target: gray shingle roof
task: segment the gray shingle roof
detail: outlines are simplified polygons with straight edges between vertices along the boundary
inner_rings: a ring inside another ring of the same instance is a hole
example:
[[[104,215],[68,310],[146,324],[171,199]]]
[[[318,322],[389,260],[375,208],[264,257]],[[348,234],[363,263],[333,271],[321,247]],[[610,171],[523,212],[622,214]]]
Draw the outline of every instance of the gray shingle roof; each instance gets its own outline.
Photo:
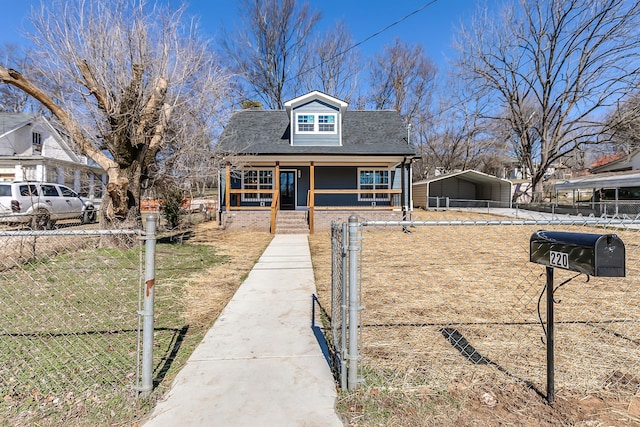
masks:
[[[407,143],[407,131],[398,113],[394,111],[377,111],[347,110],[343,117],[343,146],[290,146],[289,141],[289,117],[285,110],[241,110],[233,113],[220,138],[218,148],[224,152],[239,154],[279,154],[290,155],[294,154],[317,155],[390,155],[415,156],[415,149]]]

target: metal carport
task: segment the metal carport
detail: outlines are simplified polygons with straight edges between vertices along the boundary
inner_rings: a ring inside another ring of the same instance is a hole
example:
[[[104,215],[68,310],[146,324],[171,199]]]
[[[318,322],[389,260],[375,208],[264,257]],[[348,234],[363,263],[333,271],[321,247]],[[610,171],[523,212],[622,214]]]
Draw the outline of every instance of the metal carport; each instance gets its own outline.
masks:
[[[485,206],[489,203],[495,202],[494,206],[511,207],[512,182],[474,170],[467,170],[434,177],[413,184],[413,207],[430,208],[445,206],[470,207]]]
[[[590,204],[592,208],[596,208],[596,203],[602,202],[597,195],[597,190],[614,190],[614,200],[610,202],[614,204],[615,214],[619,213],[619,193],[621,188],[640,187],[640,172],[636,171],[625,173],[620,173],[598,174],[566,180],[555,184],[556,200],[558,200],[558,193],[572,191],[572,205],[576,206],[576,192],[583,190],[591,190]]]

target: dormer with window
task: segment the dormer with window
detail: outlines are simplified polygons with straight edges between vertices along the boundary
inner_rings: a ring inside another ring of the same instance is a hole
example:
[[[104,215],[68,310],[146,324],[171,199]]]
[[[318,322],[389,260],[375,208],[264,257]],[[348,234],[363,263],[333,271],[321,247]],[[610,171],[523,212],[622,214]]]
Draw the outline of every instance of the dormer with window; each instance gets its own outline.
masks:
[[[314,91],[285,103],[291,126],[290,139],[290,144],[296,146],[342,146],[342,115],[349,104],[345,102],[317,91]]]

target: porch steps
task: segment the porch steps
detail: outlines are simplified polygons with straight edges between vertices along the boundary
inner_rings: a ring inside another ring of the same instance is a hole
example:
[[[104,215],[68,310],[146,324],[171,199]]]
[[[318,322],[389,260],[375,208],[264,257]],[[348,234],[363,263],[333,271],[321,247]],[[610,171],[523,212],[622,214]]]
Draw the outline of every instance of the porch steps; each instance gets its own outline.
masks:
[[[282,210],[278,212],[276,220],[276,229],[275,234],[309,234],[309,228],[307,220],[307,211],[290,211]]]

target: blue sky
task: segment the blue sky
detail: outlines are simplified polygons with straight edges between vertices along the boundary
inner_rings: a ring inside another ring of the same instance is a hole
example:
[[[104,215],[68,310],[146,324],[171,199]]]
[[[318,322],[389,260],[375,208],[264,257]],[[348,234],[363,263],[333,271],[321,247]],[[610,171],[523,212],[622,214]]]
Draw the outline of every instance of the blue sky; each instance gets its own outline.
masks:
[[[453,55],[449,48],[454,26],[458,26],[460,21],[468,19],[475,9],[479,0],[309,0],[310,5],[322,13],[321,27],[330,27],[338,20],[345,20],[352,34],[355,42],[361,42],[381,30],[415,11],[423,9],[361,45],[360,50],[364,55],[369,56],[378,51],[385,45],[392,43],[395,37],[412,44],[421,44],[428,56],[432,58],[442,72],[446,66],[445,57]],[[215,37],[223,24],[230,29],[238,20],[238,2],[231,0],[187,0],[189,15],[199,15],[202,29],[208,36]],[[13,43],[20,45],[27,43],[20,31],[31,6],[38,6],[41,0],[24,0],[8,2],[4,0],[0,17],[0,44]]]

